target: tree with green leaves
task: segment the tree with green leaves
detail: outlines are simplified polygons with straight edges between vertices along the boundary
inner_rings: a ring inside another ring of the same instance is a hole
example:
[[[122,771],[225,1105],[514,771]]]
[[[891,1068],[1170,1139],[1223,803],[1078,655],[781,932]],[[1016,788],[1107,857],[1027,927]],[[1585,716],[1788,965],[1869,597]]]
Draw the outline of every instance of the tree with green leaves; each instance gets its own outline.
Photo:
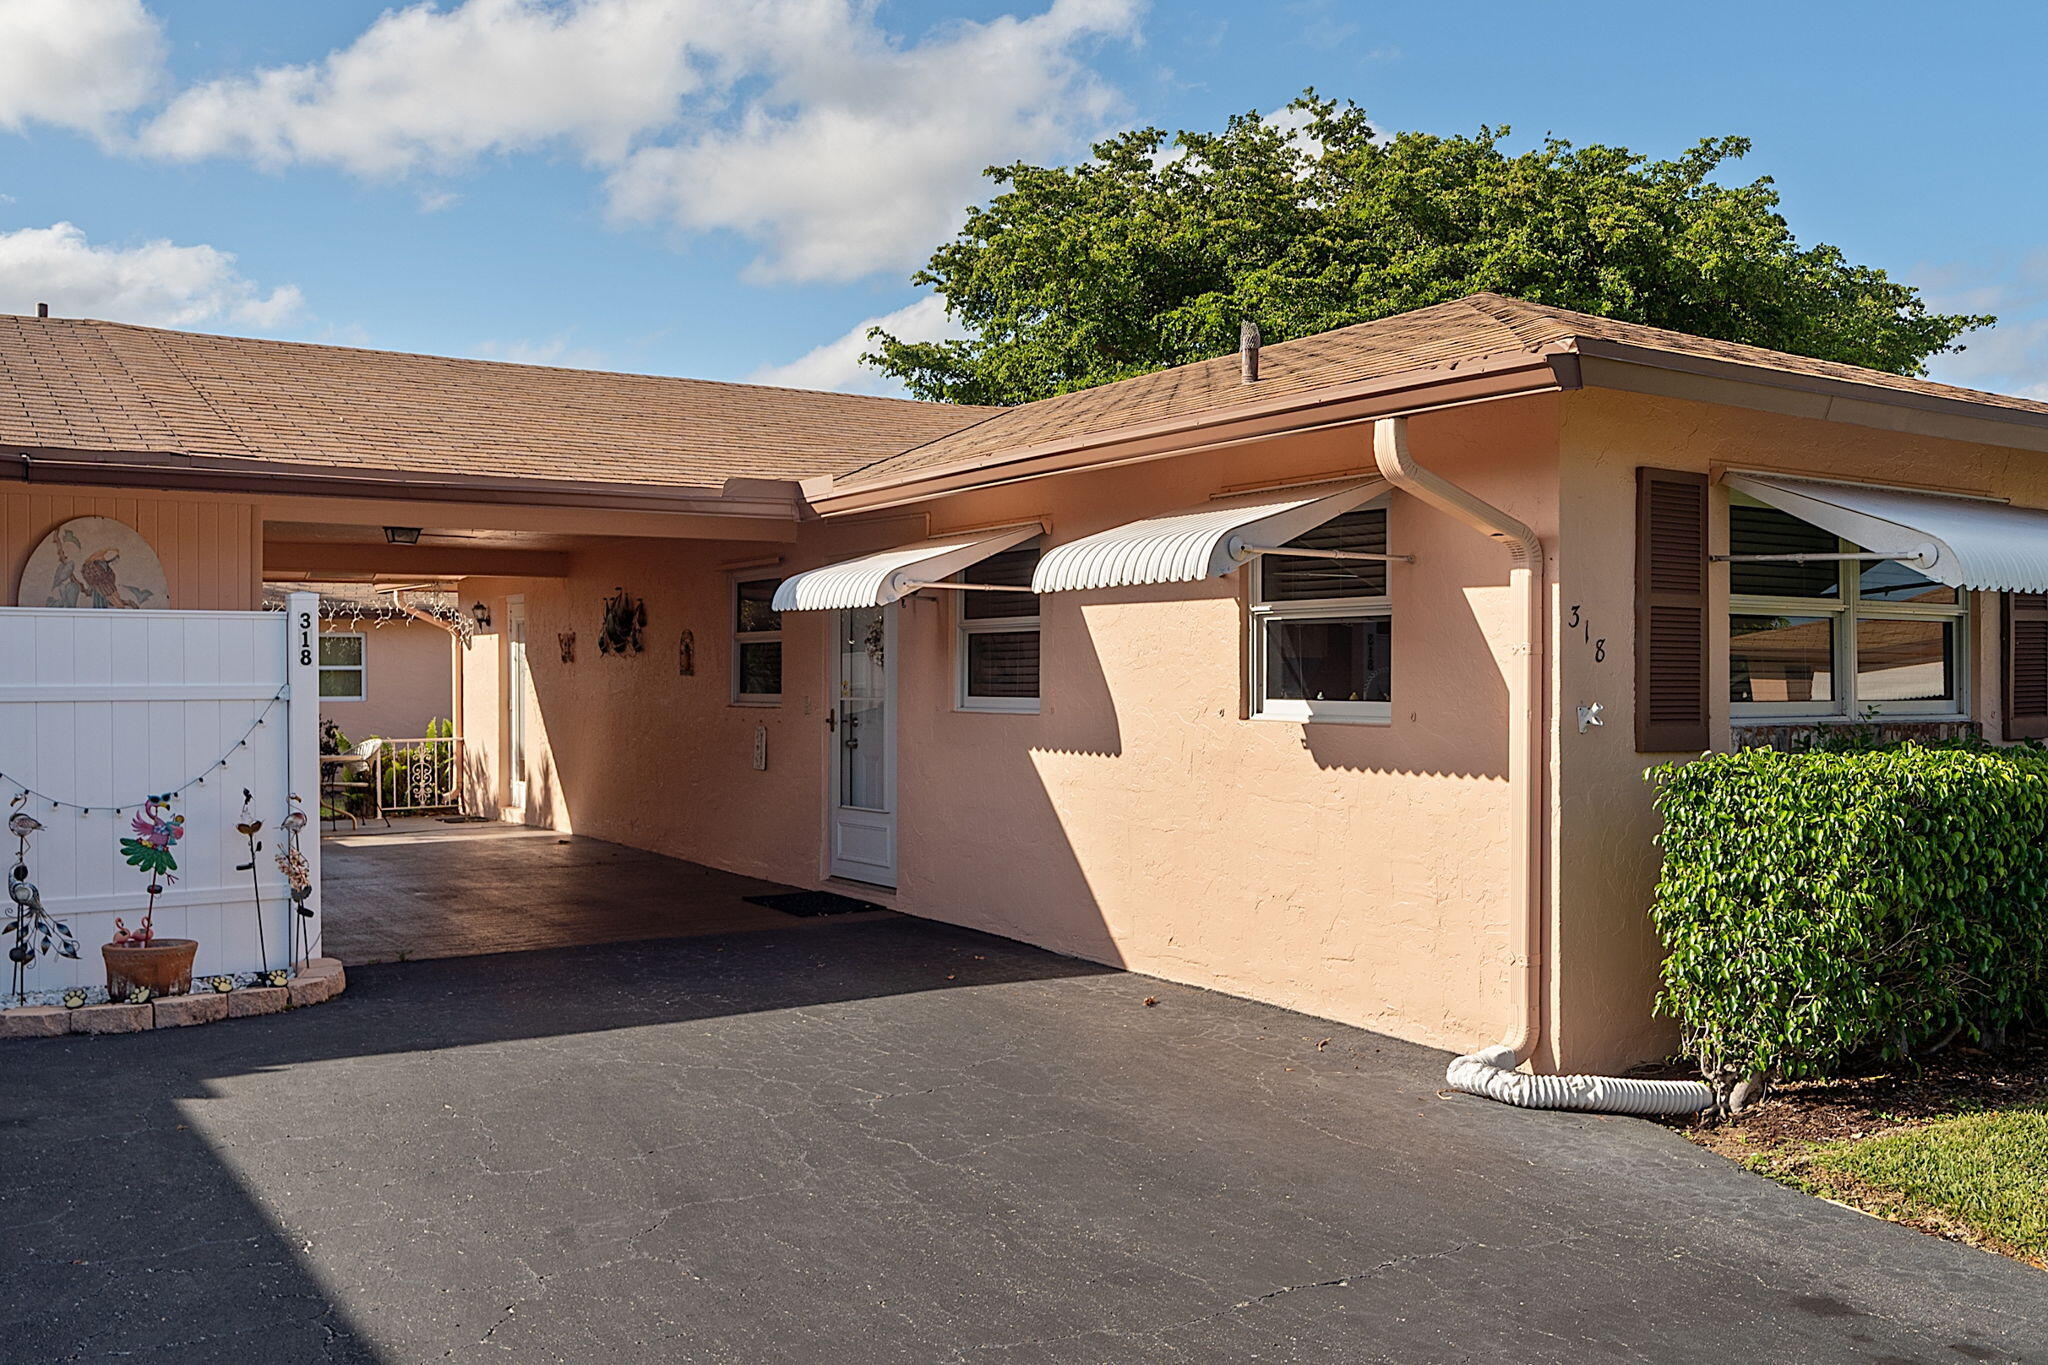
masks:
[[[938,291],[967,340],[907,342],[876,328],[867,361],[923,399],[1002,404],[1023,402],[1232,352],[1245,317],[1277,342],[1484,292],[1908,375],[1993,317],[1930,312],[1917,291],[1825,244],[1801,247],[1784,219],[1770,178],[1732,186],[1713,177],[1751,147],[1743,137],[1708,138],[1677,159],[1654,161],[1625,149],[1548,139],[1540,149],[1510,156],[1507,127],[1448,137],[1412,132],[1382,139],[1359,108],[1306,92],[1277,118],[1235,115],[1222,133],[1133,130],[1096,145],[1092,158],[1074,167],[1000,166],[986,172],[1002,189],[912,278]]]

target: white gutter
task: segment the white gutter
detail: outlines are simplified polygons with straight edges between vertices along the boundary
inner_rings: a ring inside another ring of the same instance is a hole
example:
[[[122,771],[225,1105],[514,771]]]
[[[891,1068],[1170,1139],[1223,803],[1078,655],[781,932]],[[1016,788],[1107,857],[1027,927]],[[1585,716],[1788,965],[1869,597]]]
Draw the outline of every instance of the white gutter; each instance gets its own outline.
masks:
[[[1530,527],[1415,462],[1408,448],[1406,417],[1391,417],[1374,423],[1374,451],[1377,467],[1387,482],[1505,545],[1510,553],[1510,584],[1519,604],[1518,636],[1508,677],[1509,742],[1508,775],[1512,813],[1510,855],[1514,869],[1510,921],[1514,939],[1516,1018],[1497,1045],[1455,1059],[1446,1070],[1450,1087],[1525,1107],[1599,1110],[1629,1113],[1692,1112],[1714,1104],[1714,1091],[1700,1083],[1575,1076],[1535,1076],[1515,1069],[1534,1054],[1544,1026],[1544,939],[1546,899],[1543,859],[1545,808],[1544,686],[1549,666],[1545,649],[1543,547]]]

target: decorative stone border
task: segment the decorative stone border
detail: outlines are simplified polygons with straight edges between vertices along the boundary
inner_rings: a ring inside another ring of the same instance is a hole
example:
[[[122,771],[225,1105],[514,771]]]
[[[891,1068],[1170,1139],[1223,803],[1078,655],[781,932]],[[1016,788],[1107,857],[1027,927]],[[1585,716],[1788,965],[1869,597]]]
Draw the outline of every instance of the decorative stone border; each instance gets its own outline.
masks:
[[[323,1003],[345,991],[345,969],[337,959],[323,957],[309,960],[301,972],[281,987],[241,987],[225,994],[208,989],[177,996],[164,996],[145,1003],[100,1003],[73,1008],[51,1005],[29,1005],[0,1010],[0,1039],[54,1037],[72,1034],[118,1034],[215,1022],[219,1020],[270,1014]]]

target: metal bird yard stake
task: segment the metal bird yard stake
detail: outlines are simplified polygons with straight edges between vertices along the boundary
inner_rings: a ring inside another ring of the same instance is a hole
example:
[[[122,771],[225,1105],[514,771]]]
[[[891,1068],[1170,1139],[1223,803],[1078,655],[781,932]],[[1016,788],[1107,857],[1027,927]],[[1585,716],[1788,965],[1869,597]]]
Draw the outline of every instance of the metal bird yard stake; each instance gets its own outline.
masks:
[[[78,945],[67,923],[51,917],[41,903],[39,889],[29,879],[27,856],[30,837],[42,828],[42,824],[24,810],[17,810],[8,818],[7,827],[18,839],[17,857],[9,880],[9,894],[13,909],[4,931],[15,939],[9,950],[16,1004],[25,1003],[25,973],[37,956],[49,954],[54,949],[58,956],[79,959]],[[25,791],[10,804],[18,807],[26,801]]]
[[[236,867],[236,871],[247,871],[251,874],[261,959],[266,973],[270,970],[261,893],[261,880],[257,870],[257,857],[264,845],[256,838],[263,826],[262,820],[252,818],[253,793],[245,786],[240,820],[235,827],[245,838],[249,847],[249,861]]]
[[[127,862],[150,877],[146,890],[148,904],[138,929],[129,931],[120,917],[116,917],[113,944],[120,946],[146,947],[154,940],[153,915],[155,899],[164,893],[167,884],[176,882],[175,872],[178,865],[172,850],[185,833],[185,816],[172,813],[171,803],[177,793],[149,797],[130,823],[134,836],[121,838],[119,846]]]
[[[301,837],[307,823],[307,816],[301,805],[301,798],[295,794],[288,797],[289,811],[279,824],[287,843],[274,859],[286,878],[295,912],[292,923],[294,961],[304,963],[312,958],[315,946],[310,938],[311,922],[315,912],[310,903],[312,891],[311,868],[301,849]]]

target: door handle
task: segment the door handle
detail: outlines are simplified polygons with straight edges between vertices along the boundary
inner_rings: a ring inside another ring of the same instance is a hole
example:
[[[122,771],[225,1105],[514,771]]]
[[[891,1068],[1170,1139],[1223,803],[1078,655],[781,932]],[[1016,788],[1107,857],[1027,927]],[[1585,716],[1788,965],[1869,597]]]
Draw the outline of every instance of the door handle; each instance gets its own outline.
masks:
[[[827,711],[825,719],[828,727],[828,731],[836,731],[837,725],[837,710],[834,708]]]

